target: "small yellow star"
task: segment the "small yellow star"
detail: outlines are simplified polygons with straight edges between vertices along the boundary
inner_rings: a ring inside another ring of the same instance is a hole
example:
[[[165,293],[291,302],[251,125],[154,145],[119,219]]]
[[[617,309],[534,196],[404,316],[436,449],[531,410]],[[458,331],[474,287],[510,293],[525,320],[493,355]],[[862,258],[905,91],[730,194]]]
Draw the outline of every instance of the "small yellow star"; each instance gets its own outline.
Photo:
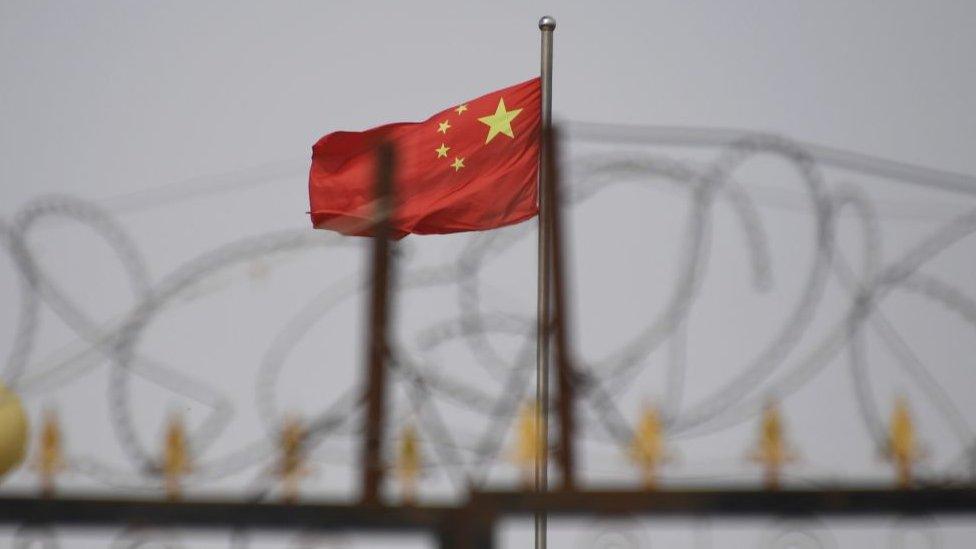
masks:
[[[455,110],[457,113],[459,115],[468,110],[468,106],[465,104],[460,104]]]
[[[443,157],[447,157],[447,153],[450,149],[450,147],[447,147],[443,142],[440,147],[435,149],[435,151],[437,154],[437,158]]]
[[[500,98],[495,114],[479,118],[478,120],[487,125],[489,129],[485,143],[489,143],[497,134],[501,133],[511,138],[515,138],[511,127],[511,123],[514,119],[523,109],[518,109],[507,111],[503,98]]]
[[[439,124],[439,128],[437,131],[440,133],[446,134],[448,129],[451,127],[449,121],[446,120],[440,123]]]
[[[454,168],[456,172],[460,170],[461,168],[465,167],[464,162],[464,158],[460,157],[455,157],[455,161],[450,166]]]

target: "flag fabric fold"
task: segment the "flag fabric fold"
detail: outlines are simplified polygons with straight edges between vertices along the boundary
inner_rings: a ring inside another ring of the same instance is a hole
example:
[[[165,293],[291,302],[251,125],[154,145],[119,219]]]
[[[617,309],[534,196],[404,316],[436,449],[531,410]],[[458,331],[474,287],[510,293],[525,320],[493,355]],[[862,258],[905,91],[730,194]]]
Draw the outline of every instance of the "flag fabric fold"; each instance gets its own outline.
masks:
[[[361,132],[338,131],[324,136],[313,146],[309,182],[310,213],[313,226],[353,235],[370,235],[376,171],[376,149],[380,143],[390,142],[397,152],[394,175],[395,206],[391,221],[391,237],[400,238],[409,234],[438,234],[491,229],[520,222],[537,215],[537,180],[541,118],[540,80],[536,78],[448,108],[422,122],[389,124]]]

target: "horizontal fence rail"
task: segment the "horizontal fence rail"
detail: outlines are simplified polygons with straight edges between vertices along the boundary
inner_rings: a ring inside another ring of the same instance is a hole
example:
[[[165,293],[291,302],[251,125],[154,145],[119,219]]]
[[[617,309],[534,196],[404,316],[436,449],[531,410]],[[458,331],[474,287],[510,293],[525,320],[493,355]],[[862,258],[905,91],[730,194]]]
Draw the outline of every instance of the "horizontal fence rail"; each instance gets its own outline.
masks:
[[[744,517],[751,516],[792,517],[915,515],[976,515],[976,487],[924,488],[907,490],[867,487],[833,487],[813,490],[693,489],[648,491],[589,490],[540,493],[513,491],[474,492],[459,506],[404,506],[322,503],[313,502],[293,504],[210,500],[176,502],[142,499],[0,497],[0,523],[12,526],[45,527],[57,526],[88,527],[283,530],[333,532],[385,533],[429,533],[441,549],[456,548],[486,549],[495,547],[495,532],[501,519],[530,517],[544,509],[552,518],[595,517]]]

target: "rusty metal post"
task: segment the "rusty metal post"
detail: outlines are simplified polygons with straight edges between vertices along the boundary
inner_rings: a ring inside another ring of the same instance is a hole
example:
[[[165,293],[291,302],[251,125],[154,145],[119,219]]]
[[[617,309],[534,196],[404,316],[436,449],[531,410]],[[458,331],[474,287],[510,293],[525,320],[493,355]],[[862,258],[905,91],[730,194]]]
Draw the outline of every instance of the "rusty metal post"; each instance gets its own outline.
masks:
[[[388,349],[389,301],[388,297],[392,276],[391,259],[389,251],[390,219],[394,203],[393,175],[394,171],[394,151],[391,144],[385,143],[378,148],[372,250],[370,265],[372,279],[367,334],[367,362],[365,392],[364,399],[366,407],[362,462],[362,503],[367,504],[380,504],[380,491],[384,474],[383,454],[382,450],[386,377],[386,364]]]
[[[565,261],[563,216],[560,202],[561,182],[558,166],[558,131],[554,128],[550,128],[545,139],[547,146],[544,160],[550,180],[547,187],[548,193],[552,269],[553,313],[557,394],[557,410],[559,422],[559,434],[557,452],[557,462],[561,471],[562,489],[567,490],[575,489],[575,454],[574,449],[575,431],[573,369],[568,339],[568,307],[566,302],[565,281]]]

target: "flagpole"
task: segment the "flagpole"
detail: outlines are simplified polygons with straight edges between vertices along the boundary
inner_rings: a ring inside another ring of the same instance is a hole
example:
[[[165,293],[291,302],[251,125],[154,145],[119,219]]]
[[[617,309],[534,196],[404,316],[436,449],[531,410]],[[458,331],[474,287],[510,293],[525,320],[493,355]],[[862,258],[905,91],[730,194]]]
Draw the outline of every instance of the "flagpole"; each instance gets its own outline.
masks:
[[[549,403],[549,364],[551,272],[551,206],[548,202],[549,171],[545,161],[551,123],[553,38],[556,21],[552,16],[544,16],[538,21],[541,34],[541,140],[538,185],[539,206],[538,239],[537,349],[536,410],[539,440],[535,466],[535,488],[537,492],[546,492],[548,488],[548,425]],[[547,523],[545,511],[541,510],[535,514],[535,549],[545,549],[547,544]]]

